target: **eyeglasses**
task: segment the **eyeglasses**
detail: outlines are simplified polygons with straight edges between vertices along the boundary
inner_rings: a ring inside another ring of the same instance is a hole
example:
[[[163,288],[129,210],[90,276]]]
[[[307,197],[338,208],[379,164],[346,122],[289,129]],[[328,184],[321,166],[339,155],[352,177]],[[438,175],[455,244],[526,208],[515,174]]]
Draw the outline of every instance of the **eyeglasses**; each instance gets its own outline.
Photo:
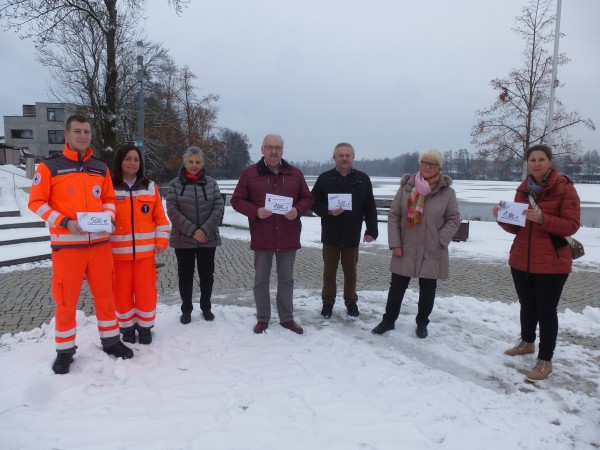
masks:
[[[425,161],[421,161],[420,164],[421,166],[429,168],[435,168],[439,167],[439,165],[438,163],[434,163]]]
[[[263,145],[262,148],[270,151],[274,150],[279,151],[280,151],[284,148],[281,146],[267,145]]]

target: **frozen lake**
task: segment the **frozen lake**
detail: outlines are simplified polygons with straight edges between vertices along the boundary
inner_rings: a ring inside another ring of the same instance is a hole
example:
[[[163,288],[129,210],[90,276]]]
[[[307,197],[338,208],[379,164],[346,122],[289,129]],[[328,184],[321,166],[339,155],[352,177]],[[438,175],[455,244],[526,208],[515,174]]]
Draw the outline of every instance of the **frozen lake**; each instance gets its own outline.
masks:
[[[463,180],[454,180],[452,187],[455,189],[462,217],[467,220],[479,219],[485,221],[494,221],[491,211],[492,206],[503,200],[512,201],[519,182]],[[581,211],[581,222],[583,226],[596,228],[600,226],[600,184],[576,184],[575,186],[580,197],[582,206]],[[400,177],[371,177],[376,198],[393,198],[399,186]],[[218,180],[221,190],[226,193],[232,193],[238,180]],[[307,176],[306,181],[311,188],[316,180],[317,176]]]

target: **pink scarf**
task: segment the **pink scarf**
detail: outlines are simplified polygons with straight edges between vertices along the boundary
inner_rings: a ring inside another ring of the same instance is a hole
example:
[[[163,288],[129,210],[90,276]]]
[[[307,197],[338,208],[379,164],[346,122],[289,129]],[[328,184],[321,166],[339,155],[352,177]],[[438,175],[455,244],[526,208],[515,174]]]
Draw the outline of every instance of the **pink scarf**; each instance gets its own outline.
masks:
[[[415,186],[412,190],[409,196],[407,206],[408,210],[407,225],[409,227],[413,227],[422,223],[425,199],[425,197],[431,193],[431,184],[436,184],[439,178],[439,174],[429,180],[424,179],[419,171],[415,176]]]

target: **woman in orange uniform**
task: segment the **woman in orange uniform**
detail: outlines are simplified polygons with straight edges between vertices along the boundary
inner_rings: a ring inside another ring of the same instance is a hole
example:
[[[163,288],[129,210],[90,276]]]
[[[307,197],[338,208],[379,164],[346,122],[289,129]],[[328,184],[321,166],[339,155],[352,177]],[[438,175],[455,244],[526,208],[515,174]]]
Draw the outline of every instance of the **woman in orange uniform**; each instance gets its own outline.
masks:
[[[150,344],[152,340],[151,330],[155,320],[157,299],[155,254],[162,254],[168,246],[170,230],[170,223],[166,217],[157,185],[144,177],[144,169],[141,151],[134,144],[124,144],[119,147],[115,156],[112,179],[116,197],[116,229],[111,236],[112,250],[115,264],[113,288],[116,312],[124,342],[135,343],[137,330],[140,344]]]

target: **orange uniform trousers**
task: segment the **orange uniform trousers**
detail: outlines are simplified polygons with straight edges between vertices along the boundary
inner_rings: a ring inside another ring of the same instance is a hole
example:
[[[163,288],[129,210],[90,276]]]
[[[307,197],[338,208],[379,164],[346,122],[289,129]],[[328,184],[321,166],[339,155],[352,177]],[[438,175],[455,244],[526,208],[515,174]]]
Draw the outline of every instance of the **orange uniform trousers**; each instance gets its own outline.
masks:
[[[113,288],[117,318],[122,331],[137,326],[150,329],[154,324],[156,314],[157,296],[156,281],[157,277],[155,257],[154,256],[139,259],[129,260],[114,259],[115,270]]]
[[[103,346],[119,339],[119,331],[115,313],[112,288],[113,270],[113,259],[110,241],[98,245],[87,247],[53,249],[52,256],[53,277],[52,282],[52,293],[56,306],[55,329],[55,340],[57,352],[75,352],[76,324],[76,311],[84,275],[85,275],[93,297],[98,328]]]

